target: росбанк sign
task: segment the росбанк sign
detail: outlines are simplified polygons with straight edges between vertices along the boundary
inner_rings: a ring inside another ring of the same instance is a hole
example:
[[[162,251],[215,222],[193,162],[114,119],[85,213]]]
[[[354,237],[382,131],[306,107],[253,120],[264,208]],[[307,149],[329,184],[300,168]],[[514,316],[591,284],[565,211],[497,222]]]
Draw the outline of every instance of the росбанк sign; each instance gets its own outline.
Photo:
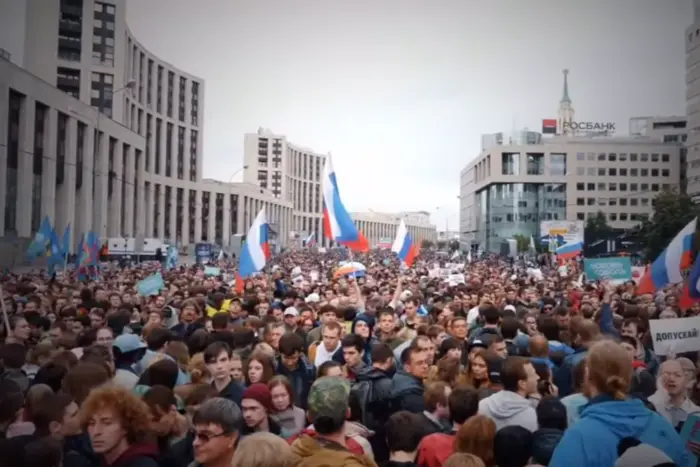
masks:
[[[577,130],[590,131],[596,131],[615,132],[615,123],[611,122],[563,122],[562,126],[565,129]]]

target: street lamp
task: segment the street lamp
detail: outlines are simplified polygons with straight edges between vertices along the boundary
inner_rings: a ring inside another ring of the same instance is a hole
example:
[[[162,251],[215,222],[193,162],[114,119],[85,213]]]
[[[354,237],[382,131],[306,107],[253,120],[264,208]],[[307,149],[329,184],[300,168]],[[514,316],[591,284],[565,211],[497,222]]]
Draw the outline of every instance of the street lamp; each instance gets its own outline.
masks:
[[[101,91],[99,95],[98,112],[96,122],[96,135],[93,147],[93,159],[94,161],[98,160],[98,154],[100,138],[100,124],[101,118],[104,108],[104,101],[105,93]],[[132,90],[136,87],[136,82],[133,78],[126,82],[124,86],[112,92],[112,100],[115,95],[125,90]],[[108,234],[107,229],[107,220],[105,217],[105,221],[103,225],[106,234]],[[108,172],[108,178],[107,182],[109,185],[109,178],[112,174]],[[106,217],[107,213],[102,213]]]
[[[232,187],[233,179],[241,172],[248,169],[249,167],[248,165],[244,165],[236,170],[230,177],[228,184],[228,189],[229,187],[228,194],[229,200],[231,200],[232,194]],[[233,214],[233,206],[229,206],[230,214],[229,225],[230,227],[232,218]],[[230,232],[229,239],[230,240],[230,236],[235,234],[235,232]]]
[[[237,175],[242,171],[247,169],[250,167],[247,165],[245,165],[235,171],[231,176],[229,180],[229,184],[231,184],[233,182],[233,178]]]

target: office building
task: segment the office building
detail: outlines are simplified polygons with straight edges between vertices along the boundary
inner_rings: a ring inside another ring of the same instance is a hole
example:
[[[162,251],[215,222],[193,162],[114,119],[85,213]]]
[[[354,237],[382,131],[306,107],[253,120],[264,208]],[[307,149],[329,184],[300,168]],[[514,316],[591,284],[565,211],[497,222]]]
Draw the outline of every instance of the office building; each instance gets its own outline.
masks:
[[[489,251],[497,251],[502,240],[517,234],[538,237],[541,222],[547,220],[575,220],[584,221],[602,211],[613,228],[630,229],[648,218],[653,213],[652,200],[661,190],[679,186],[681,179],[680,160],[683,147],[681,142],[665,142],[647,137],[580,138],[562,136],[546,140],[543,144],[493,147],[483,152],[460,172],[460,240],[463,247],[475,244]]]
[[[209,241],[227,246],[232,234],[245,233],[261,208],[265,207],[272,227],[272,242],[284,247],[288,236],[278,234],[292,228],[292,205],[268,189],[250,183],[224,183],[202,179],[205,81],[181,70],[153,55],[135,38],[126,24],[126,0],[0,0],[0,149],[0,238],[31,237],[47,214],[58,231],[72,225],[71,247],[76,247],[81,234],[91,229],[102,237],[155,237],[183,245]]]
[[[288,142],[284,135],[277,135],[269,130],[260,128],[256,133],[246,134],[244,138],[244,182],[256,185],[269,191],[275,199],[291,203],[293,211],[288,237],[292,243],[298,245],[312,233],[319,246],[328,246],[328,241],[323,235],[323,211],[321,178],[326,156]]]
[[[700,201],[700,0],[693,0],[693,24],[686,29],[686,110],[688,132],[687,139],[687,191],[696,201]]]
[[[372,211],[368,212],[354,212],[350,213],[357,226],[363,233],[368,240],[371,247],[390,247],[395,238],[399,224],[403,220],[406,226],[407,230],[414,242],[420,245],[423,240],[427,240],[433,242],[437,242],[437,231],[435,225],[430,224],[430,213],[424,211],[391,213],[375,212]]]
[[[322,176],[326,155],[318,153],[306,148],[290,143],[284,135],[276,134],[267,129],[260,128],[256,133],[246,134],[244,142],[244,181],[270,190],[274,198],[287,200],[293,207],[292,227],[289,233],[290,244],[298,246],[312,234],[320,246],[329,246],[330,242],[323,234],[323,213]],[[422,212],[384,213],[369,212],[365,213],[350,213],[353,219],[373,246],[385,246],[388,237],[393,241],[400,220],[404,219],[410,234],[420,240],[426,239],[434,241],[436,228],[430,224],[429,214]]]
[[[517,234],[539,238],[541,221],[585,221],[602,212],[612,228],[629,229],[649,218],[653,212],[653,199],[661,190],[684,187],[686,120],[682,117],[638,117],[630,120],[630,136],[612,136],[613,124],[591,125],[577,122],[572,101],[569,96],[568,70],[564,70],[564,86],[557,119],[543,120],[543,131],[553,135],[534,144],[514,144],[504,142],[482,150],[478,157],[467,165],[460,173],[460,243],[462,248],[479,248],[497,253],[503,241]],[[582,132],[579,127],[595,127],[596,131]]]

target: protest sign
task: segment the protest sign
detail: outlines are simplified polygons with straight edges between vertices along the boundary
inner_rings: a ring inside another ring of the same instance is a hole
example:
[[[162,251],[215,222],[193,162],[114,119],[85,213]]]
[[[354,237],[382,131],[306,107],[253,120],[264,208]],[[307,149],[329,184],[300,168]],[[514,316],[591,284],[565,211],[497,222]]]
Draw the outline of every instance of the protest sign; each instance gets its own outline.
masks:
[[[608,280],[615,283],[624,282],[632,279],[632,271],[631,262],[629,257],[612,257],[608,258],[588,258],[584,260],[584,269],[588,281],[597,281]]]
[[[649,321],[650,329],[650,333],[653,340],[653,346],[654,350],[657,355],[666,356],[676,355],[680,353],[700,351],[700,317],[686,317],[688,318],[666,319],[655,319]]]
[[[150,276],[137,283],[136,288],[139,295],[145,296],[149,296],[158,295],[160,291],[165,288],[165,285],[161,274],[162,273],[158,272]]]
[[[221,275],[221,269],[217,267],[210,266],[206,266],[204,270],[204,275],[208,277],[213,276],[217,276]]]

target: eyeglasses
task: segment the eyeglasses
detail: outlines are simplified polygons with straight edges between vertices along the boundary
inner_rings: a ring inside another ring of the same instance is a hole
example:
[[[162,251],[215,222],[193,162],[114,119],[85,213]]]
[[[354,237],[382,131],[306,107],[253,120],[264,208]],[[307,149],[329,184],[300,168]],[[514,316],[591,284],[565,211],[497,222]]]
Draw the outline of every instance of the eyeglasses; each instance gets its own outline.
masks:
[[[219,434],[213,435],[209,434],[205,432],[199,433],[195,432],[195,438],[202,442],[203,443],[207,443],[213,439],[228,435],[231,433],[226,431]]]

